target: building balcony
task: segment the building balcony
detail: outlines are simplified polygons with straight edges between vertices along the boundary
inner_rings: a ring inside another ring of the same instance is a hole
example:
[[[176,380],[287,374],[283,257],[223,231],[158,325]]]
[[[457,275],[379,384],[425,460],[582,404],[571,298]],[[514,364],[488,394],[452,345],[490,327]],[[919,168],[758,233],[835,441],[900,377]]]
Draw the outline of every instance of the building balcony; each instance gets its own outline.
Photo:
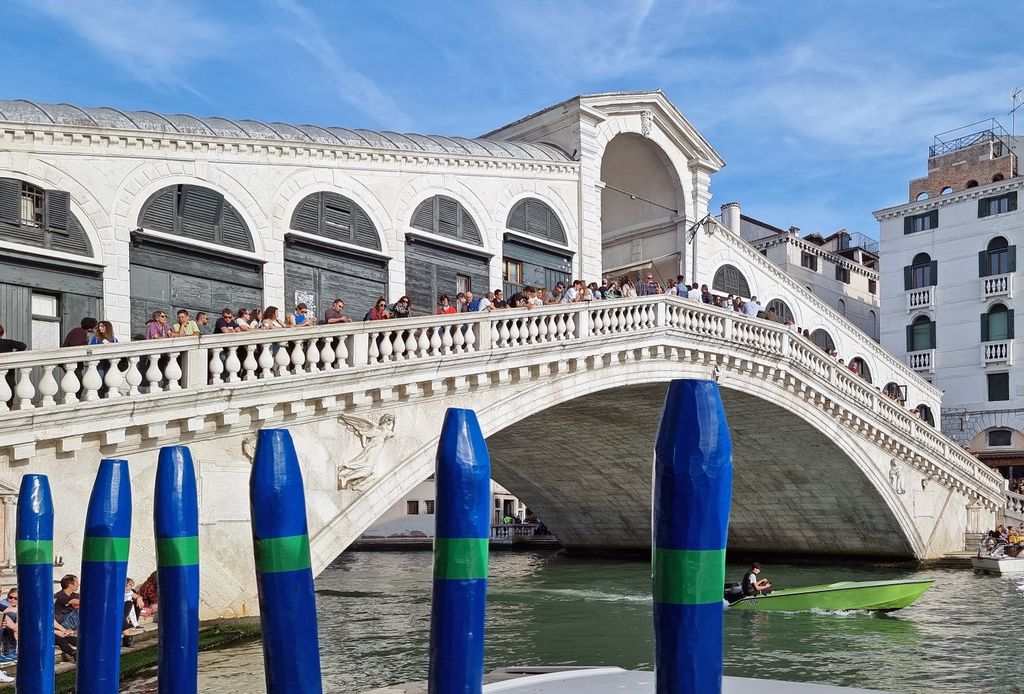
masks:
[[[1012,365],[1013,361],[1013,340],[996,341],[986,342],[981,344],[981,360],[982,366],[995,365]]]
[[[996,275],[983,278],[983,300],[999,297],[1013,298],[1013,273]]]
[[[935,303],[935,287],[926,287],[906,291],[907,313],[911,313],[920,310],[933,311]]]
[[[907,357],[907,363],[913,370],[923,372],[934,373],[935,363],[935,349],[923,350],[908,352]]]

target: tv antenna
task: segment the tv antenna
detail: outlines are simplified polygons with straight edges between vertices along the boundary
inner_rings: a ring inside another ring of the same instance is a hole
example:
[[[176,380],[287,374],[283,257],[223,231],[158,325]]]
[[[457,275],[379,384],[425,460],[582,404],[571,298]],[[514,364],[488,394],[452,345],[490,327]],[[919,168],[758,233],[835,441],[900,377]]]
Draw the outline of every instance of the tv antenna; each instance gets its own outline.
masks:
[[[1015,136],[1015,113],[1024,103],[1024,91],[1019,87],[1012,89],[1010,97],[1011,99],[1011,111],[1008,113],[1011,117],[1011,136]]]

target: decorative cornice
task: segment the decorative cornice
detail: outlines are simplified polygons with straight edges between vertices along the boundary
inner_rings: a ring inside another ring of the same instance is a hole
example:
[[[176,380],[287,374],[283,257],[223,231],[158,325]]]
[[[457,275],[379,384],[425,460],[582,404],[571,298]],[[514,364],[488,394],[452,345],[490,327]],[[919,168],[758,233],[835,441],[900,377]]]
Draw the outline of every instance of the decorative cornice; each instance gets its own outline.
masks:
[[[239,160],[256,157],[262,162],[269,159],[292,165],[301,162],[311,165],[336,162],[369,165],[406,165],[419,167],[514,172],[572,177],[578,176],[580,163],[569,161],[563,162],[492,157],[482,155],[373,149],[350,146],[313,143],[244,140],[201,135],[162,134],[97,128],[5,123],[0,125],[0,145],[8,147],[85,147],[99,154],[119,155],[145,153],[215,157],[222,157]]]
[[[881,274],[877,271],[855,262],[833,251],[829,251],[798,237],[787,235],[778,235],[759,239],[749,243],[756,248],[766,248],[777,245],[792,244],[804,251],[812,253],[829,261],[836,265],[850,269],[871,279],[879,280]]]
[[[880,222],[884,220],[918,214],[943,207],[981,198],[997,195],[1024,187],[1024,176],[976,187],[934,198],[911,202],[901,205],[881,209],[872,213],[876,220]]]

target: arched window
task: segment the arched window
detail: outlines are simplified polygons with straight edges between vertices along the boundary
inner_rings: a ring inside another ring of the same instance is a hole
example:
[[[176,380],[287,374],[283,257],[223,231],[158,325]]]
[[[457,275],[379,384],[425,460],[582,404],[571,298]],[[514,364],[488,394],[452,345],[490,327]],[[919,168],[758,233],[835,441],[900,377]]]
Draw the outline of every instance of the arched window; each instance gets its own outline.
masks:
[[[918,417],[929,425],[935,427],[934,417],[930,408],[924,404],[920,404],[915,410]]]
[[[992,429],[987,432],[987,447],[1008,447],[1012,445],[1013,430],[1008,429]]]
[[[289,228],[299,231],[376,250],[381,250],[381,242],[375,226],[361,207],[348,198],[333,192],[320,192],[307,195],[294,211]]]
[[[977,180],[971,180],[967,181],[965,188],[971,188],[976,187],[979,185]]]
[[[981,341],[1000,341],[1014,339],[1014,311],[1002,304],[998,303],[990,307],[987,312],[981,315]]]
[[[953,188],[949,186],[946,186],[941,190],[940,195],[945,195],[950,193],[953,192]]]
[[[1004,274],[1015,271],[1015,246],[1010,246],[1006,238],[998,235],[988,243],[986,250],[980,253],[979,260],[979,272],[982,277]]]
[[[847,315],[847,309],[846,302],[842,299],[837,300],[837,310],[841,316],[846,317]]]
[[[926,316],[918,316],[911,324],[907,326],[907,351],[912,352],[935,349],[935,323]]]
[[[901,404],[905,402],[906,398],[904,391],[896,382],[888,382],[882,392],[887,396],[901,403]]]
[[[139,221],[139,227],[244,251],[253,251],[254,247],[250,231],[239,213],[219,192],[196,185],[181,184],[165,188],[152,195],[143,206]]]
[[[849,363],[850,370],[858,375],[869,383],[873,382],[870,370],[865,360],[859,357],[854,357]]]
[[[992,178],[992,182],[998,182],[1004,180],[1004,175],[1000,173],[996,173]]]
[[[918,201],[920,201],[928,199],[928,193],[926,192],[923,192],[919,193],[916,199]]]
[[[868,320],[869,336],[873,339],[878,339],[878,328],[877,315],[874,310],[869,310],[868,315]]]
[[[0,238],[16,243],[84,256],[92,256],[92,248],[80,223],[70,210],[70,194],[64,191],[47,190],[18,179],[0,178]]]
[[[527,198],[516,203],[510,211],[507,222],[507,228],[518,231],[562,245],[567,243],[566,236],[563,226],[554,212],[547,204],[537,199]]]
[[[735,267],[731,265],[724,265],[715,272],[712,285],[713,290],[746,298],[750,298],[751,294],[747,281],[741,272]]]
[[[776,318],[779,322],[785,323],[788,319],[793,318],[795,319],[794,315],[786,303],[780,299],[772,299],[766,306],[766,311],[770,313],[774,311]]]
[[[937,283],[937,262],[931,260],[930,256],[926,253],[918,253],[914,257],[910,266],[904,267],[905,283],[905,289],[909,290],[918,289],[933,286]]]
[[[480,233],[477,225],[463,205],[454,199],[446,196],[436,195],[419,204],[413,214],[411,224],[413,228],[444,236],[470,244],[479,246],[483,245]]]
[[[820,328],[815,330],[811,333],[811,340],[819,347],[825,351],[830,352],[835,349],[835,344],[829,333],[823,329]]]

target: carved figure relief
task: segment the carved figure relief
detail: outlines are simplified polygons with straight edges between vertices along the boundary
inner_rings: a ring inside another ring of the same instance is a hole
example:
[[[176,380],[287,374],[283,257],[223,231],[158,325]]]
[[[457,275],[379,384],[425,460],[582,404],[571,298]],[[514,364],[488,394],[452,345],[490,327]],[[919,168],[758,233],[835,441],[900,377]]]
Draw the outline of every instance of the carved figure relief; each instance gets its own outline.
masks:
[[[649,137],[651,133],[653,116],[653,110],[647,109],[641,113],[641,134],[645,137]]]
[[[370,420],[350,415],[339,415],[338,420],[347,427],[359,439],[362,449],[355,457],[337,467],[338,490],[350,489],[358,490],[365,486],[373,477],[382,454],[385,443],[395,435],[395,415],[388,413],[381,415],[376,423]]]
[[[251,464],[254,460],[257,438],[257,432],[253,432],[246,436],[241,445],[243,455]]]
[[[894,459],[890,461],[890,469],[888,475],[890,485],[897,494],[902,495],[906,493],[906,488],[903,473],[897,461]]]

